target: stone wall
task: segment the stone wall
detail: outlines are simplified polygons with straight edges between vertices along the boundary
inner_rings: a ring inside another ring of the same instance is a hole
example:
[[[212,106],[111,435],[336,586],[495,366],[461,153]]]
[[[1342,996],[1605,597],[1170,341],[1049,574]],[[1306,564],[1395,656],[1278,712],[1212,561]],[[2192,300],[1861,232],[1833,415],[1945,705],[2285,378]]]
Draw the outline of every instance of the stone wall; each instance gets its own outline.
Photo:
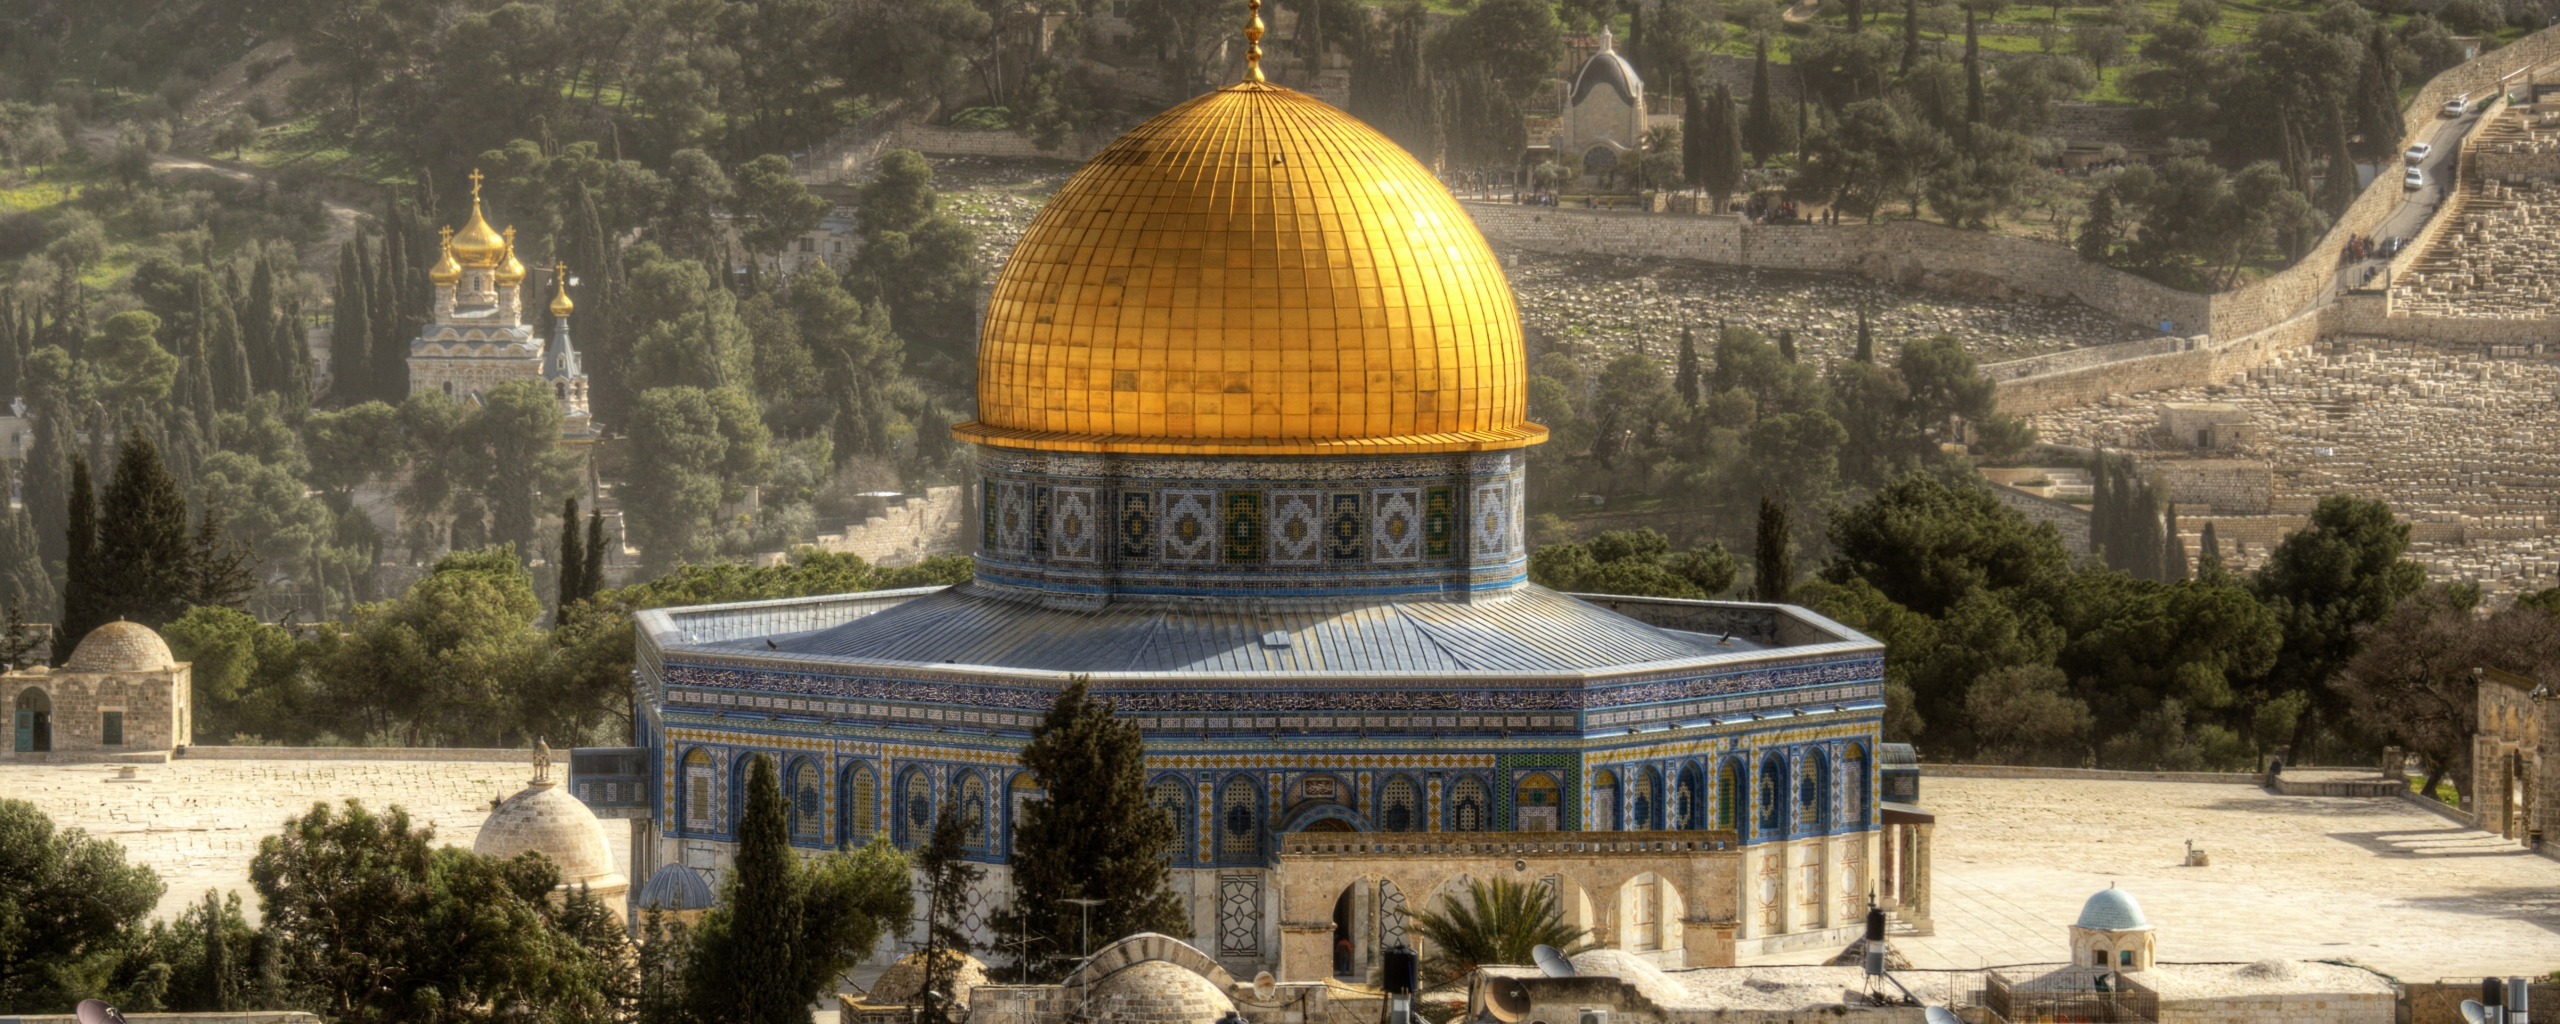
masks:
[[[2384,992],[2299,993],[2238,995],[2215,998],[2162,999],[2159,1024],[2393,1024],[2396,1010],[2394,995]]]
[[[1933,764],[1923,763],[1919,768],[1924,777],[2100,780],[2261,785],[2262,777],[2254,773],[2223,773],[2158,771],[2154,772],[1991,765]]]
[[[1089,133],[1067,138],[1056,150],[1042,150],[1028,137],[1018,132],[963,129],[906,124],[898,127],[890,136],[885,148],[902,148],[933,156],[962,156],[1069,161],[1080,164],[1092,158],[1110,139]]]
[[[2466,983],[2444,983],[2408,982],[2402,984],[2402,1000],[2406,1005],[2406,1016],[2401,1018],[2401,1024],[2466,1024],[2459,1005],[2465,1000],[2478,1000],[2481,990],[2479,981],[2474,979]],[[2536,983],[2530,986],[2530,1004],[2536,1017],[2552,1012],[2545,1007],[2560,1007],[2560,985]]]
[[[198,746],[190,746],[183,756],[189,760],[303,760],[499,762],[530,765],[534,752],[530,749],[488,748],[392,748],[346,747],[232,746]]]
[[[855,554],[876,565],[902,567],[936,555],[962,553],[969,549],[967,527],[971,516],[965,488],[958,486],[929,487],[923,498],[897,498],[881,514],[868,517],[840,533],[819,535],[814,545],[825,552]]]
[[[129,1024],[322,1024],[322,1019],[313,1013],[302,1011],[250,1011],[241,1012],[151,1013],[129,1012],[122,1015]],[[72,1014],[39,1014],[0,1018],[20,1024],[78,1024],[78,1018]]]
[[[2134,346],[2127,357],[1999,381],[1999,400],[2002,411],[2021,415],[2091,404],[2111,395],[2201,386],[2231,380],[2283,353],[2335,332],[2338,315],[2335,307],[2323,306],[2263,330],[2223,343],[2183,338],[2183,349],[2159,353],[2150,341],[2098,347],[2108,351]],[[1984,370],[1997,374],[2008,364],[1990,364]]]
[[[2023,514],[2032,521],[2053,524],[2061,536],[2066,550],[2077,553],[2089,550],[2089,511],[2086,507],[2043,497],[2005,486],[1992,486],[1992,493],[2002,504]]]
[[[2173,500],[2182,504],[2192,502],[2207,504],[2219,515],[2266,515],[2271,509],[2273,497],[2272,465],[2263,461],[2219,459],[2171,459],[2142,462],[2142,469],[2165,483]]]

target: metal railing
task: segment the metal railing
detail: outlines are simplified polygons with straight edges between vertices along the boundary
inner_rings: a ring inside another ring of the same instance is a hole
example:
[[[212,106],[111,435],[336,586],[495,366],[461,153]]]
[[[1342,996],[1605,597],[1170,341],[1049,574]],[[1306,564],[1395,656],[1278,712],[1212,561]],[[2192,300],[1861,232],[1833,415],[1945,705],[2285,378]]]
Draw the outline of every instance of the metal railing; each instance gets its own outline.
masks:
[[[2069,968],[2040,980],[2053,987],[2022,988],[2018,983],[1996,971],[1986,972],[1982,1003],[1996,1024],[2146,1024],[2158,1018],[2158,994],[2121,975],[2101,968]],[[2104,977],[2111,991],[2096,991],[2096,981]],[[2067,983],[2071,987],[2060,987],[2056,982]]]

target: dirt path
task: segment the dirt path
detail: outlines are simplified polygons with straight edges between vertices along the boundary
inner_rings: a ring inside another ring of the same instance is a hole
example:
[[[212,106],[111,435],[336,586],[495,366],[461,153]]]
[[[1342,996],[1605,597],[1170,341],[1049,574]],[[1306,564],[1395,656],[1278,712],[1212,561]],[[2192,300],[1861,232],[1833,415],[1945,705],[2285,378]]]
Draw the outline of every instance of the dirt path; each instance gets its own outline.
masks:
[[[330,220],[330,228],[324,240],[305,246],[302,256],[305,269],[326,274],[340,246],[355,235],[364,213],[355,207],[323,196],[322,202]],[[193,172],[207,172],[240,182],[264,183],[268,177],[265,171],[217,158],[168,152],[153,157],[153,171],[158,174]],[[116,130],[110,127],[93,126],[82,129],[80,143],[100,159],[112,158],[116,143]]]

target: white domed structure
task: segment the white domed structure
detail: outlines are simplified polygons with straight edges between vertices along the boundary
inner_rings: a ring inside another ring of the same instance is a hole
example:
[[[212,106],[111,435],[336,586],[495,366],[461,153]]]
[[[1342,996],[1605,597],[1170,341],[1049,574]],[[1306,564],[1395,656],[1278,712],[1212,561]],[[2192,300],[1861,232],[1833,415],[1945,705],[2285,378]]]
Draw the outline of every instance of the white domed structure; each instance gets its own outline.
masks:
[[[64,671],[83,672],[157,672],[171,667],[175,662],[170,648],[156,632],[142,624],[119,620],[98,627],[83,639],[63,667]]]
[[[1599,50],[1585,61],[1571,82],[1560,126],[1565,151],[1583,153],[1585,172],[1595,174],[1614,166],[1620,156],[1640,149],[1648,123],[1643,82],[1633,66],[1614,49],[1614,37],[1604,27]]]
[[[535,757],[536,776],[525,789],[504,801],[485,821],[473,846],[477,854],[503,859],[529,852],[542,853],[559,869],[562,891],[584,886],[621,918],[630,884],[615,862],[598,820],[583,802],[563,791],[550,776],[549,750],[544,744]]]
[[[1201,973],[1166,960],[1145,960],[1121,969],[1095,982],[1092,991],[1093,1008],[1098,1018],[1128,1024],[1214,1024],[1236,1008],[1231,998]]]
[[[2091,896],[2070,931],[2073,964],[2130,972],[2149,970],[2154,965],[2156,933],[2138,902],[2129,892],[2111,886]]]

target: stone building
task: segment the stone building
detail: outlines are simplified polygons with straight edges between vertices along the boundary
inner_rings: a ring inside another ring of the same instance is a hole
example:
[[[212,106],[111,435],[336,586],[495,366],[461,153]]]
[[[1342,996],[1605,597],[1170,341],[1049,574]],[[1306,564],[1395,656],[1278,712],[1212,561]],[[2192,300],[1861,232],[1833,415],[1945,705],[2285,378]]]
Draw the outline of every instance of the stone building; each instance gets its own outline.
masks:
[[[554,267],[553,334],[546,345],[524,319],[526,268],[517,257],[512,226],[502,234],[487,224],[481,208],[479,171],[472,172],[472,213],[461,232],[445,232],[440,258],[427,275],[434,290],[430,320],[412,342],[408,365],[411,393],[439,391],[465,404],[476,404],[487,392],[511,380],[543,380],[562,407],[564,440],[588,441],[596,436],[589,412],[588,380],[570,340],[569,321],[574,305],[567,293],[568,277],[565,266]]]
[[[2471,784],[2462,789],[2470,797],[2478,828],[2536,846],[2553,818],[2551,773],[2560,766],[2560,721],[2560,701],[2553,700],[2551,687],[2525,676],[2492,668],[2479,668],[2476,677],[2477,730],[2474,737]]]
[[[2156,933],[2138,903],[2130,893],[2112,886],[2091,896],[2069,931],[2073,963],[2097,967],[2110,967],[2127,972],[2150,971],[2156,960]]]
[[[1879,857],[1875,786],[1883,653],[1876,641],[1793,605],[1558,595],[1525,579],[1523,450],[1547,433],[1526,420],[1522,330],[1502,267],[1446,190],[1396,145],[1337,109],[1255,77],[1170,109],[1114,142],[1065,185],[1024,235],[993,287],[977,365],[978,420],[953,428],[977,453],[975,578],[958,586],[641,612],[638,732],[653,767],[652,829],[635,847],[635,878],[674,863],[715,877],[731,863],[744,773],[770,755],[792,800],[791,841],[813,851],[881,836],[911,846],[952,806],[985,876],[962,916],[986,943],[985,915],[1007,898],[1014,826],[1041,792],[1018,753],[1067,680],[1079,677],[1145,735],[1152,798],[1180,827],[1166,854],[1203,952],[1225,971],[1314,984],[1336,974],[1332,951],[1349,944],[1356,976],[1409,935],[1409,914],[1496,875],[1540,885],[1607,946],[1674,968],[1796,948],[1838,948],[1859,932]]]
[[[620,918],[624,916],[630,883],[615,862],[598,819],[581,800],[564,791],[552,776],[549,749],[543,744],[534,758],[535,775],[524,789],[501,803],[486,819],[474,844],[474,853],[505,860],[531,851],[545,855],[558,869],[560,892],[584,888]]]
[[[1625,156],[1641,148],[1647,123],[1644,84],[1630,62],[1615,51],[1613,35],[1604,28],[1599,50],[1586,60],[1570,82],[1560,122],[1563,152],[1582,153],[1585,173],[1598,174],[1616,166]]]
[[[175,662],[168,647],[156,632],[140,624],[119,620],[93,629],[59,669],[40,665],[0,675],[0,692],[12,693],[13,731],[10,758],[22,760],[108,759],[164,761],[192,741],[190,664]]]

